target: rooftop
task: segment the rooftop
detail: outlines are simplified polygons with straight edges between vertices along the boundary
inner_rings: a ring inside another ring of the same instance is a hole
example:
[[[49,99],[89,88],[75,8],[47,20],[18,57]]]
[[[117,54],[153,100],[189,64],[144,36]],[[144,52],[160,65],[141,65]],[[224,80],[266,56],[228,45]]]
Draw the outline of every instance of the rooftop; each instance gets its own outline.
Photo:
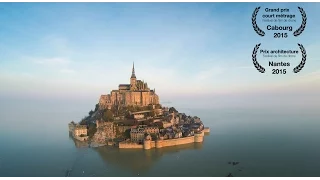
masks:
[[[121,86],[126,86],[126,87],[131,85],[129,84],[119,84],[119,88]]]

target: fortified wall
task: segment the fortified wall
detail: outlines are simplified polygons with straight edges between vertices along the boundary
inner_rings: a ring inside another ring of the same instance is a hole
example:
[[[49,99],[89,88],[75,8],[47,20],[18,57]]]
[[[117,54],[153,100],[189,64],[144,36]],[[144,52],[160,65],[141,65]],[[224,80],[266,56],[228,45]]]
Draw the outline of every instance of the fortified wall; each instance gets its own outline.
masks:
[[[149,150],[147,149],[158,148],[167,147],[171,146],[175,146],[185,144],[194,143],[198,143],[203,142],[204,136],[204,131],[203,131],[200,133],[194,134],[194,136],[187,137],[174,139],[160,140],[153,141],[149,140],[145,140],[143,144],[144,145],[131,142],[120,142],[119,144],[119,148],[123,148],[142,149]]]
[[[74,138],[80,141],[87,141],[88,140],[88,136],[83,137],[77,136],[73,136]]]
[[[136,143],[132,142],[120,142],[119,144],[119,148],[124,149],[143,149],[143,145],[141,144]]]
[[[72,121],[72,122],[68,124],[69,130],[69,134],[70,132],[72,136],[76,139],[80,141],[84,141],[88,140],[87,131],[87,129],[86,125],[81,125],[77,124]]]

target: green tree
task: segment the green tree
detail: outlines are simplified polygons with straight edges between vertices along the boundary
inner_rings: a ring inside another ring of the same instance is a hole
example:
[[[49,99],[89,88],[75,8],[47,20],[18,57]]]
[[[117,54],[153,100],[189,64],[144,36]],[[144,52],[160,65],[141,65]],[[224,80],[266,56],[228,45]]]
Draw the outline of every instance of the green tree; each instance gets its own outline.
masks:
[[[94,112],[92,109],[89,113],[89,116],[92,116]]]
[[[95,106],[95,110],[93,111],[97,111],[99,108],[99,104],[96,104]]]
[[[164,129],[163,123],[162,123],[160,124],[159,125],[159,129]]]
[[[153,141],[157,140],[157,135],[153,133],[151,134],[150,134]]]
[[[150,112],[150,116],[152,117],[156,117],[154,116],[156,115],[154,110]]]
[[[131,106],[129,105],[125,107],[127,108],[126,109],[129,111],[131,111]]]
[[[124,115],[125,115],[125,117],[130,119],[131,117],[132,119],[132,115],[130,115],[129,111],[126,111]]]
[[[124,133],[124,136],[126,139],[130,139],[130,135],[131,129],[127,129]]]
[[[127,111],[127,109],[123,106],[122,106],[119,111],[119,115],[124,116],[126,115]]]
[[[114,116],[111,110],[107,110],[104,112],[103,119],[105,121],[113,121],[114,120]]]
[[[148,110],[147,109],[147,107],[146,106],[142,106],[141,108],[140,106],[140,111]]]
[[[86,119],[82,119],[79,124],[82,125],[86,125],[87,123]]]
[[[157,109],[161,109],[162,108],[160,104],[156,104],[155,107]]]
[[[148,105],[147,108],[147,110],[152,110],[153,108],[153,106],[152,105]]]
[[[156,117],[160,116],[159,115],[159,112],[158,111],[154,111]]]
[[[113,105],[110,110],[114,113],[116,112],[116,107],[115,106],[117,105]]]
[[[96,133],[97,129],[95,124],[90,124],[88,130],[88,135],[91,139],[95,133]]]
[[[123,115],[125,110],[126,110],[124,107],[124,106],[118,104],[113,106],[112,105],[111,111],[117,116]]]
[[[131,105],[127,107],[128,111],[135,112],[136,111],[136,107],[132,105]]]
[[[169,110],[170,113],[174,112],[178,112],[174,107],[170,107]]]

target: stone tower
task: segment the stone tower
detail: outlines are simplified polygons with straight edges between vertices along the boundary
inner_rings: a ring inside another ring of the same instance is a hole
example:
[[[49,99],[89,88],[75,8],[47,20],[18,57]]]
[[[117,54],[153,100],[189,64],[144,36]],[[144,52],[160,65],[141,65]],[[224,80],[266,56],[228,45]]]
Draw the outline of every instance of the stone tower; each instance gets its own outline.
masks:
[[[130,80],[130,90],[134,91],[134,89],[135,91],[137,87],[136,86],[136,78],[134,66],[134,61],[133,63],[132,74]]]

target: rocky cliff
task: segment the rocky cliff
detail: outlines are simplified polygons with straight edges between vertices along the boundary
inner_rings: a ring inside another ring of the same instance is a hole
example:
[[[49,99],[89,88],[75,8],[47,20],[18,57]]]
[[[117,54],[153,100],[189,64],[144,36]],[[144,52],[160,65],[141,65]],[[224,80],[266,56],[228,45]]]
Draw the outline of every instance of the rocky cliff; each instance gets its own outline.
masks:
[[[101,128],[98,128],[96,132],[92,138],[92,142],[98,143],[101,144],[105,144],[106,142],[106,137],[107,135],[104,129],[104,127],[99,127]]]

